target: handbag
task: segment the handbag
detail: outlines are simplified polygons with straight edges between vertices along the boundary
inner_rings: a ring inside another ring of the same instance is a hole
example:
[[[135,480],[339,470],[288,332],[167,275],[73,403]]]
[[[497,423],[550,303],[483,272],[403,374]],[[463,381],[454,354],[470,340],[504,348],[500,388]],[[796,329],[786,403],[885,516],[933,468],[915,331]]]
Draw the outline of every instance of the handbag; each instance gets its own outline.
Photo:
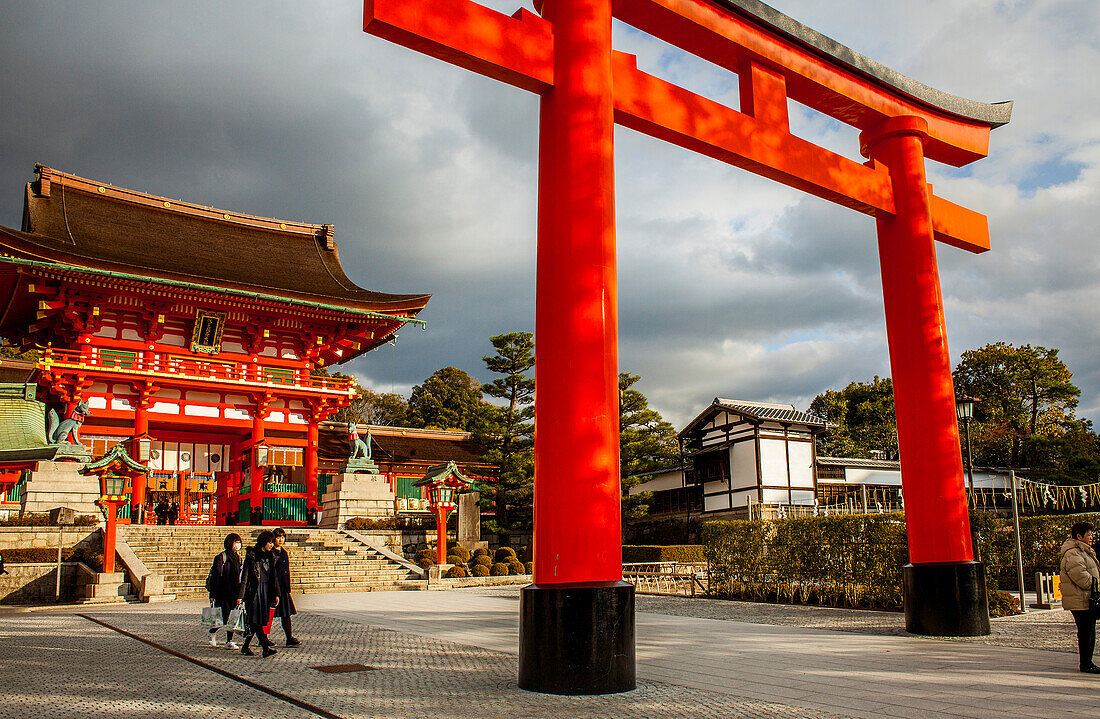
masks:
[[[201,624],[206,627],[216,629],[222,627],[222,614],[221,609],[213,605],[202,608],[201,619]]]
[[[245,632],[247,628],[246,626],[244,609],[239,607],[232,609],[224,628],[228,631],[239,632]]]
[[[271,628],[275,614],[276,610],[273,606],[269,610],[269,615],[266,623],[262,628],[264,635],[270,633]]]
[[[1098,586],[1098,580],[1094,577],[1092,580],[1091,592],[1089,598],[1089,610],[1095,614],[1100,614],[1100,586]]]

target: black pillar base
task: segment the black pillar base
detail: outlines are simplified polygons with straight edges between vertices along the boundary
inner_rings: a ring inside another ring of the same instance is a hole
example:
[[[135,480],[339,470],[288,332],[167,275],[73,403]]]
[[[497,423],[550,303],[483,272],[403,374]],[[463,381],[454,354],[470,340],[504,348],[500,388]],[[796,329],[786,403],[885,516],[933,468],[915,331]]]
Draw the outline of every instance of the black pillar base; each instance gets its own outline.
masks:
[[[529,691],[569,695],[611,694],[633,690],[636,686],[635,663],[634,585],[621,581],[565,584],[530,585],[521,590],[519,660],[519,687]]]
[[[991,633],[984,567],[980,561],[951,563],[907,564],[903,569],[903,596],[906,630],[911,633],[930,636],[983,636]]]

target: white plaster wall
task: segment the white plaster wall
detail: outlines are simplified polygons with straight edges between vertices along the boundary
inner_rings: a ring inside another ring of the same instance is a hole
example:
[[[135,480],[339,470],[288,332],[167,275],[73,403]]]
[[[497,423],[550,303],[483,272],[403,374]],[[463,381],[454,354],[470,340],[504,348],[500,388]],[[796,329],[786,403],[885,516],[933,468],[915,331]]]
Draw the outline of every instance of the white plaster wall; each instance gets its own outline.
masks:
[[[790,459],[791,487],[813,489],[812,455],[812,447],[810,443],[802,442],[789,442]]]
[[[787,471],[787,460],[785,442],[781,440],[762,438],[760,442],[760,462],[761,472],[760,481],[761,485],[787,486],[788,482]]]
[[[731,483],[732,488],[745,488],[750,487],[754,488],[758,486],[757,475],[755,442],[747,441],[732,445],[730,451]]]

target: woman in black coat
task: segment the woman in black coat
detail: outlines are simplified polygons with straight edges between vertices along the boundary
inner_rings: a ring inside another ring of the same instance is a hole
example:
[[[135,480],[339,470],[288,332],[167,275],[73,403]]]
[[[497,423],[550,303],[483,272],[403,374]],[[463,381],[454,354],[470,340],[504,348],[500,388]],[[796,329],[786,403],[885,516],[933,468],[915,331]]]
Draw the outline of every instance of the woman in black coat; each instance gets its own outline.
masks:
[[[292,647],[298,646],[302,643],[292,635],[292,627],[291,616],[296,613],[293,601],[290,595],[291,579],[288,553],[284,547],[286,534],[282,528],[276,528],[273,533],[275,542],[273,551],[274,565],[278,588],[279,602],[274,616],[280,617],[282,627],[286,640],[286,647]]]
[[[242,654],[251,655],[255,654],[248,646],[255,635],[262,648],[262,656],[266,658],[276,653],[263,628],[267,623],[271,609],[277,607],[279,601],[278,588],[272,553],[274,538],[272,532],[264,530],[258,537],[255,546],[247,549],[243,565],[243,581],[238,598],[243,600],[249,627],[241,650]]]
[[[242,540],[238,534],[231,533],[224,540],[225,551],[215,557],[206,582],[206,587],[212,604],[221,608],[223,623],[228,623],[230,611],[241,604],[239,597],[242,577],[242,561],[240,555]],[[234,632],[226,630],[226,649],[236,649],[240,648],[232,641]],[[216,633],[218,628],[210,629],[209,644],[217,647]]]

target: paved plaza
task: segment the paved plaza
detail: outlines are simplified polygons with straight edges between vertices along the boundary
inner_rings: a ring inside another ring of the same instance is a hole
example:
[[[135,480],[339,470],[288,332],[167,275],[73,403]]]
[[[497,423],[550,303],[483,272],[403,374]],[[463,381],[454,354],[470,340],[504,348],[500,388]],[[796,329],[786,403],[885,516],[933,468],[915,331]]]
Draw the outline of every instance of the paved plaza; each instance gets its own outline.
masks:
[[[523,692],[516,687],[518,587],[443,591],[312,595],[296,598],[295,632],[304,646],[284,650],[266,660],[207,646],[198,618],[201,601],[113,607],[67,607],[30,611],[5,609],[0,616],[0,719],[111,717],[149,715],[176,717],[479,717],[895,717],[1094,716],[1100,713],[1100,679],[1076,672],[1072,621],[1066,612],[1042,612],[995,621],[992,637],[937,641],[903,634],[900,614],[768,605],[684,598],[638,597],[638,689],[624,694],[593,697],[564,697]],[[326,672],[316,668],[356,664],[358,671]]]

